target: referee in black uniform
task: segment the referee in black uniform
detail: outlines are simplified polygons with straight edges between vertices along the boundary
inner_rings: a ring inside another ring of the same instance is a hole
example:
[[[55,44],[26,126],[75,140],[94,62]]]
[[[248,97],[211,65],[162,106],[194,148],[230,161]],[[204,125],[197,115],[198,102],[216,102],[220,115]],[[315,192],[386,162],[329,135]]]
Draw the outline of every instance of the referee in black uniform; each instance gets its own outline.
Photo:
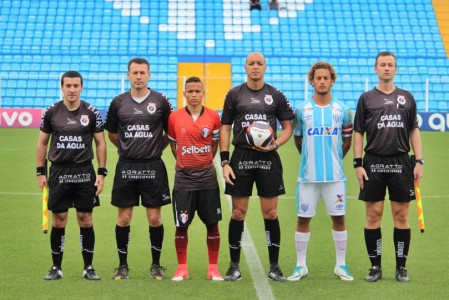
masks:
[[[61,76],[61,88],[64,98],[47,109],[43,115],[37,145],[36,156],[38,184],[40,188],[49,186],[49,194],[48,209],[52,211],[52,228],[50,237],[53,265],[44,279],[49,280],[61,279],[63,275],[61,267],[65,241],[65,229],[67,222],[69,208],[75,207],[80,231],[80,241],[84,265],[83,277],[89,280],[100,280],[92,265],[95,240],[92,218],[93,207],[99,205],[98,195],[103,191],[104,178],[107,174],[106,166],[106,145],[103,130],[103,124],[99,111],[94,107],[79,98],[83,88],[83,78],[78,72],[68,71]],[[93,138],[95,141],[98,166],[98,174],[96,177],[92,162],[94,156],[92,145]],[[45,166],[49,141],[50,145],[48,155],[51,164],[49,176],[47,181]]]
[[[365,201],[366,210],[365,241],[369,257],[372,265],[366,278],[367,282],[375,282],[382,278],[381,256],[382,248],[381,220],[383,214],[386,189],[388,189],[394,223],[394,241],[396,256],[396,279],[401,282],[410,282],[405,265],[409,250],[411,232],[408,218],[410,201],[415,199],[414,181],[419,182],[423,175],[423,165],[421,139],[418,124],[416,104],[412,94],[395,86],[393,80],[397,70],[396,58],[394,54],[388,51],[377,54],[374,70],[378,76],[379,84],[372,90],[364,93],[360,96],[357,106],[354,123],[354,166],[360,187],[359,199]],[[409,159],[410,144],[413,151],[415,160]],[[367,144],[363,150],[363,136],[366,131]],[[364,149],[365,155],[362,161],[362,153]]]
[[[282,177],[283,172],[280,158],[276,150],[288,141],[292,134],[292,127],[293,111],[286,96],[276,88],[264,82],[264,74],[266,70],[266,61],[264,56],[260,53],[255,52],[248,55],[246,59],[245,70],[247,74],[247,82],[231,89],[226,96],[222,116],[220,134],[220,153],[226,187],[225,193],[232,196],[232,213],[228,233],[231,262],[225,280],[234,281],[242,279],[239,266],[241,245],[245,218],[254,183],[256,183],[264,222],[268,247],[270,265],[269,278],[276,281],[286,281],[279,267],[278,262],[281,235],[277,212],[278,195],[286,194]],[[247,143],[245,135],[247,127],[254,121],[261,121],[268,122],[276,133],[278,119],[283,129],[281,136],[274,135],[274,142],[266,147],[253,148]],[[233,125],[233,138],[232,143],[235,147],[231,160],[229,152],[231,129]]]
[[[166,167],[161,158],[163,149],[168,145],[168,138],[166,133],[168,129],[168,119],[172,110],[168,97],[154,90],[149,89],[148,82],[151,76],[149,62],[143,58],[133,58],[128,63],[128,71],[127,75],[131,86],[130,90],[113,98],[108,110],[105,125],[110,141],[118,148],[119,156],[115,172],[111,203],[119,209],[115,231],[119,260],[119,267],[115,269],[112,279],[117,280],[127,279],[129,270],[127,260],[130,235],[130,228],[133,212],[133,206],[140,206],[140,201],[145,208],[149,226],[149,235],[152,257],[152,261],[150,269],[150,277],[157,280],[165,279],[164,268],[160,264],[160,259],[164,235],[164,230],[161,213],[161,207],[171,203]]]

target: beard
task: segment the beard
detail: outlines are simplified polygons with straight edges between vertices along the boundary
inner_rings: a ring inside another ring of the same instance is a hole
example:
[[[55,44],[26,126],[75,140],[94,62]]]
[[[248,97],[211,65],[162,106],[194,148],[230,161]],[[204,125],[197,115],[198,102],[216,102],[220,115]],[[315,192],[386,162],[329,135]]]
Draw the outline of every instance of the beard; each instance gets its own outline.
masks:
[[[317,90],[315,91],[318,95],[323,96],[327,95],[330,91],[330,88],[325,91]]]

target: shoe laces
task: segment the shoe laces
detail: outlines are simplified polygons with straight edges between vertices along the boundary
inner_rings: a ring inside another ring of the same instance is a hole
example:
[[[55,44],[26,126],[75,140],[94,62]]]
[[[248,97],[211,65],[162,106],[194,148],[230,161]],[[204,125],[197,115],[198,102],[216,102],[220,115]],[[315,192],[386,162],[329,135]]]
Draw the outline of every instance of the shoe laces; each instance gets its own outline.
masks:
[[[128,268],[126,265],[122,265],[122,266],[117,267],[119,268],[114,269],[114,273],[118,274],[120,273],[124,274],[128,274],[129,269]]]
[[[278,268],[274,269],[273,268],[270,272],[272,278],[277,277],[282,278],[280,277],[284,277],[282,271]]]
[[[369,271],[369,276],[373,276],[380,271],[380,268],[376,266],[374,266],[370,268]]]
[[[154,273],[158,274],[166,271],[167,269],[164,267],[159,265],[155,265],[155,264],[151,266],[151,272]]]
[[[88,271],[95,271],[95,270],[92,265],[88,265],[85,269],[86,273]]]
[[[350,273],[347,267],[348,266],[343,265],[340,265],[339,268],[347,275],[351,274]]]
[[[404,267],[402,266],[398,268],[397,271],[399,276],[406,277],[407,275],[407,269]]]
[[[279,266],[276,266],[272,268],[271,267],[270,272],[271,272],[281,276],[283,276],[282,272]]]
[[[239,271],[239,265],[236,263],[231,262],[230,265],[228,273],[231,274],[235,272],[235,271]]]
[[[60,270],[58,267],[54,266],[53,265],[49,271],[50,274],[54,274],[59,272],[58,271]]]

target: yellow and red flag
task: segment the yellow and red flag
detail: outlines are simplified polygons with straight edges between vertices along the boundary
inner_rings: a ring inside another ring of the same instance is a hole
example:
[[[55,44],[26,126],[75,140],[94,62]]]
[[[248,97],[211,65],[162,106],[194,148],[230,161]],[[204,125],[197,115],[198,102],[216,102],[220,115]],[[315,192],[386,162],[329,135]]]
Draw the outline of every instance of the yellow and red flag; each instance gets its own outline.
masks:
[[[44,234],[46,234],[48,231],[48,187],[46,186],[44,186],[42,192],[42,229]]]
[[[425,231],[425,227],[423,211],[421,195],[419,187],[419,185],[415,180],[415,190],[416,198],[417,210],[418,222],[418,226],[420,230],[423,233]]]

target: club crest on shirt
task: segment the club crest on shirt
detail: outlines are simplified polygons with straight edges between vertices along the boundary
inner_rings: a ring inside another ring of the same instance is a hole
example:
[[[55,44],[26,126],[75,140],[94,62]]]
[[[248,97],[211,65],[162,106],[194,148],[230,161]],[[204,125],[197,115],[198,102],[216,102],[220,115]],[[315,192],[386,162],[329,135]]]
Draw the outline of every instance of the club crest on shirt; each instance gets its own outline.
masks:
[[[265,95],[264,100],[264,101],[267,105],[271,105],[273,103],[273,99],[272,95]]]
[[[203,138],[207,138],[207,136],[208,136],[210,132],[209,128],[202,128],[201,131],[201,136],[202,134]]]
[[[147,109],[147,110],[150,114],[154,114],[156,111],[156,104],[154,103],[149,103]]]
[[[339,124],[341,122],[342,116],[341,114],[332,114],[333,119],[334,123],[335,124]]]
[[[301,210],[304,212],[307,212],[309,207],[309,204],[307,203],[301,203],[300,206],[301,206]]]
[[[81,115],[80,120],[80,124],[83,126],[87,126],[89,123],[89,116],[87,115]]]
[[[186,211],[182,212],[181,210],[181,214],[179,216],[180,221],[184,224],[188,221],[189,217]]]
[[[400,95],[398,95],[397,100],[398,104],[403,105],[406,103],[406,100],[404,96]]]

